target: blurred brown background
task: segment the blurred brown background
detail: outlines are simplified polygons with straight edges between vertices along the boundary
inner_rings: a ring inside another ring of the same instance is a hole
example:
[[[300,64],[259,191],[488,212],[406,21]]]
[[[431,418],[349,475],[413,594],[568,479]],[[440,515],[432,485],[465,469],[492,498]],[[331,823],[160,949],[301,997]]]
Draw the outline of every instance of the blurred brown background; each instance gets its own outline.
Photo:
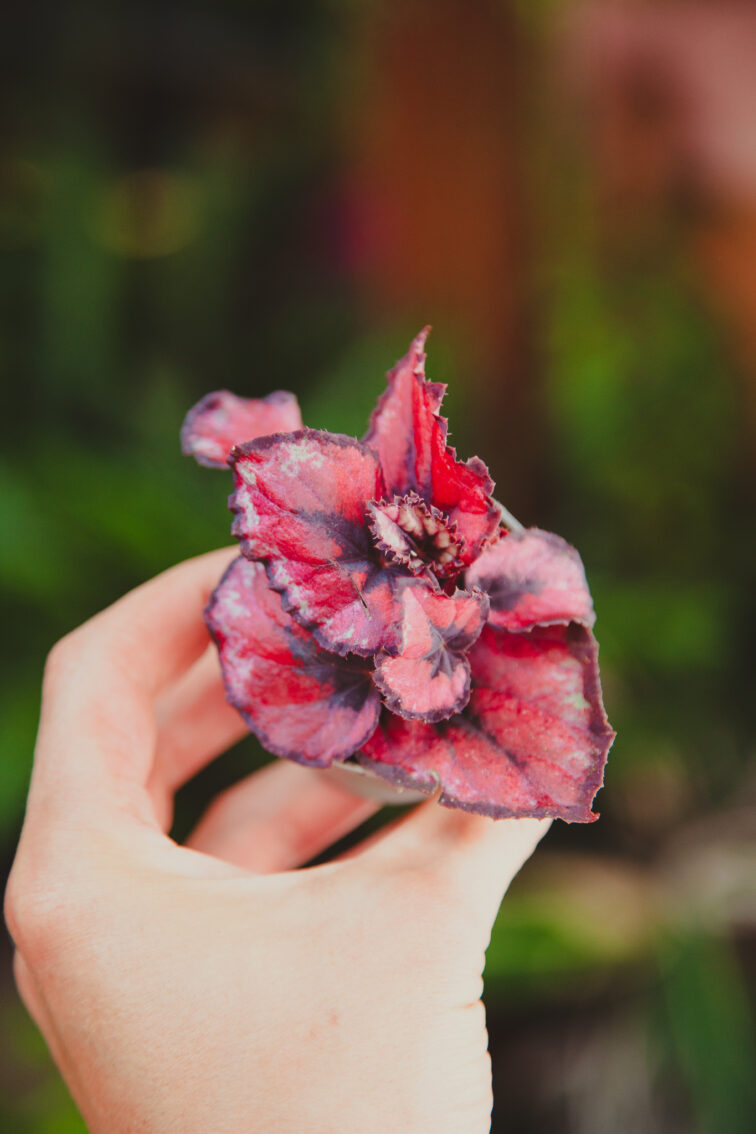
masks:
[[[607,709],[619,735],[610,757],[599,822],[585,829],[557,824],[505,903],[488,955],[487,992],[496,1087],[495,1131],[564,1134],[745,1134],[756,1129],[756,772],[753,733],[754,436],[756,432],[756,8],[745,0],[601,3],[572,0],[252,0],[24,2],[5,13],[0,48],[4,86],[0,115],[0,365],[3,377],[0,572],[5,643],[0,701],[0,848],[9,866],[22,818],[44,655],[57,637],[135,583],[177,560],[228,540],[227,483],[179,456],[178,431],[185,410],[205,391],[224,386],[251,396],[286,387],[299,395],[307,424],[360,435],[385,371],[424,322],[433,322],[428,374],[451,384],[447,405],[459,453],[486,457],[498,482],[497,495],[522,521],[557,530],[582,550],[596,601]],[[6,941],[0,974],[0,1122],[15,1134],[69,1134],[84,1129],[13,989]],[[182,793],[177,835],[212,792],[260,762],[260,749],[249,739]]]

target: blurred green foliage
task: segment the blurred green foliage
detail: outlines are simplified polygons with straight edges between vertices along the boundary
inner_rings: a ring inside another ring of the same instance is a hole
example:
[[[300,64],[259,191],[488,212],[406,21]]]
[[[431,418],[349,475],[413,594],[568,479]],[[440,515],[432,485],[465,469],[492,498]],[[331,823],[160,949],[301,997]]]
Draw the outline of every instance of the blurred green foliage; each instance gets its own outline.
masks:
[[[661,953],[665,979],[663,984],[671,1045],[678,1059],[703,1129],[720,1131],[724,1134],[745,1134],[752,1129],[756,1105],[756,1084],[753,1073],[756,1062],[756,1043],[738,968],[727,944],[715,936],[703,937],[699,934],[689,934],[667,941]],[[726,1044],[717,1044],[716,1037],[726,1037]]]
[[[227,478],[196,467],[179,454],[178,431],[185,411],[204,391],[225,386],[253,396],[282,386],[298,393],[308,425],[360,435],[388,367],[414,331],[401,312],[372,309],[328,210],[337,209],[339,103],[347,96],[339,50],[352,5],[293,3],[285,18],[275,4],[132,7],[31,4],[12,18],[4,49],[14,93],[13,130],[0,156],[0,362],[4,384],[0,468],[0,615],[5,631],[0,698],[0,841],[9,864],[20,825],[38,713],[38,687],[45,654],[55,639],[136,583],[181,559],[228,541]],[[696,297],[681,252],[668,244],[630,262],[602,257],[592,223],[588,170],[575,164],[550,169],[534,198],[542,240],[534,250],[542,361],[538,459],[549,471],[539,515],[522,518],[561,531],[582,550],[596,598],[608,710],[618,731],[597,826],[549,835],[553,859],[576,851],[582,857],[548,879],[526,869],[501,913],[488,954],[487,984],[495,1065],[512,1100],[518,1091],[505,1063],[518,1038],[508,1012],[535,1013],[546,1049],[557,1022],[589,1011],[610,1052],[616,1012],[642,1016],[663,1055],[650,1076],[650,1097],[663,1096],[648,1128],[735,1134],[756,1127],[751,1073],[755,1039],[748,991],[756,973],[743,924],[690,927],[665,888],[668,845],[700,816],[713,816],[712,857],[727,833],[727,811],[748,777],[750,696],[746,663],[753,608],[754,537],[744,467],[745,434],[730,351]],[[0,994],[3,1127],[24,1134],[70,1134],[83,1128],[7,980]],[[481,392],[464,387],[464,335],[449,340],[439,326],[429,362],[433,379],[451,382],[449,413],[464,438]],[[177,834],[184,833],[208,796],[261,761],[260,747],[248,740],[181,793]],[[541,169],[542,127],[535,121],[526,154]],[[567,1060],[541,1071],[567,1091]],[[551,1128],[583,1130],[574,1109]],[[531,1124],[545,1114],[531,1098]]]

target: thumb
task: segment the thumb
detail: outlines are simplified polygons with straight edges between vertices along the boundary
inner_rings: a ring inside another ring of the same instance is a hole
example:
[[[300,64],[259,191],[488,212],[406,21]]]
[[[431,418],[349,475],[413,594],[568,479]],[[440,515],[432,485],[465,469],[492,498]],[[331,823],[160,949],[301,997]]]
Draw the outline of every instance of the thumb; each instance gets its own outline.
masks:
[[[408,871],[425,876],[428,885],[435,890],[447,891],[452,899],[459,897],[491,929],[502,898],[516,874],[531,855],[551,824],[551,819],[509,819],[497,820],[442,807],[432,800],[417,808],[366,851],[376,867],[388,869],[392,873]]]

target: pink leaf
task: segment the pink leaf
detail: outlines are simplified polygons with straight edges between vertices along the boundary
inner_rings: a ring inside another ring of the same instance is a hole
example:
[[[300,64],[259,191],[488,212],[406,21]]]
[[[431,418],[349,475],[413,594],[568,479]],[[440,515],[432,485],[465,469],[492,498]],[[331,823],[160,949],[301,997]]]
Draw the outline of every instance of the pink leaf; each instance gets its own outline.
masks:
[[[365,662],[351,662],[321,649],[310,633],[300,626],[283,609],[280,596],[269,587],[263,565],[240,558],[232,563],[212,596],[205,617],[219,652],[228,699],[268,751],[304,763],[322,766],[349,756],[371,735],[377,723],[380,701]]]
[[[241,542],[244,556],[266,561],[270,584],[282,594],[284,609],[290,610],[301,624],[312,629],[321,645],[336,652],[373,653],[391,640],[390,627],[395,615],[394,592],[396,573],[380,565],[367,524],[367,502],[384,494],[382,476],[375,453],[354,439],[318,431],[304,430],[292,434],[269,437],[235,448],[231,458],[236,489],[229,502],[235,516],[232,532]]]
[[[365,440],[379,455],[389,496],[403,496],[414,491],[428,504],[446,513],[455,524],[464,544],[460,555],[465,565],[471,563],[483,544],[495,534],[499,521],[499,511],[491,498],[493,483],[483,462],[475,457],[465,463],[458,460],[454,449],[447,445],[447,423],[438,413],[445,390],[444,386],[426,381],[424,369],[425,360],[424,345],[430,328],[425,328],[413,341],[408,353],[387,375],[388,385],[373,414]]]
[[[470,666],[465,654],[482,630],[488,611],[488,599],[480,592],[434,593],[427,584],[417,583],[404,586],[401,595],[401,619],[396,648],[378,655],[374,680],[383,693],[387,707],[404,718],[438,721],[449,717],[466,706],[470,693]]]
[[[597,645],[590,630],[575,623],[534,629],[530,634],[514,634],[486,627],[470,653],[473,689],[467,710],[437,725],[408,721],[384,712],[380,726],[356,758],[389,780],[428,791],[439,777],[443,791],[441,803],[495,817],[558,817],[568,821],[589,822],[595,818],[589,807],[601,784],[607,753],[614,736],[604,713],[598,677]]]
[[[302,428],[301,414],[295,395],[279,390],[261,399],[246,399],[238,397],[228,391],[223,390],[208,394],[190,410],[185,419],[181,432],[182,449],[185,454],[194,456],[199,463],[211,467],[225,467],[232,447],[269,434],[294,431]]]
[[[491,608],[489,621],[494,626],[514,631],[527,630],[537,624],[544,625],[574,621],[590,627],[594,624],[595,616],[582,562],[576,550],[555,534],[533,528],[520,532],[512,531],[482,553],[466,572],[466,585],[479,587],[489,595]]]

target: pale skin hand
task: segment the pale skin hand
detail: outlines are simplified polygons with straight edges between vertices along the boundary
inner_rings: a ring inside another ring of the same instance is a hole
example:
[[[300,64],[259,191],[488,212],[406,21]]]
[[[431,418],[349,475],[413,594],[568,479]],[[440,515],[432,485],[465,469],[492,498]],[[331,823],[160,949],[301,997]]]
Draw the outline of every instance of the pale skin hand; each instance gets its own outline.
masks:
[[[484,952],[502,895],[549,825],[544,820],[492,821],[425,803],[383,836],[336,863],[300,870],[295,869],[365,819],[373,808],[311,770],[279,761],[217,798],[185,847],[167,837],[175,789],[245,732],[238,717],[224,702],[218,668],[200,615],[209,593],[233,553],[223,550],[183,564],[142,586],[68,636],[53,649],[45,679],[42,717],[25,826],[6,895],[6,919],[16,946],[15,973],[21,995],[44,1036],[92,1134],[342,1134],[345,1130],[362,1134],[483,1134],[490,1128],[491,1082],[481,984]]]

